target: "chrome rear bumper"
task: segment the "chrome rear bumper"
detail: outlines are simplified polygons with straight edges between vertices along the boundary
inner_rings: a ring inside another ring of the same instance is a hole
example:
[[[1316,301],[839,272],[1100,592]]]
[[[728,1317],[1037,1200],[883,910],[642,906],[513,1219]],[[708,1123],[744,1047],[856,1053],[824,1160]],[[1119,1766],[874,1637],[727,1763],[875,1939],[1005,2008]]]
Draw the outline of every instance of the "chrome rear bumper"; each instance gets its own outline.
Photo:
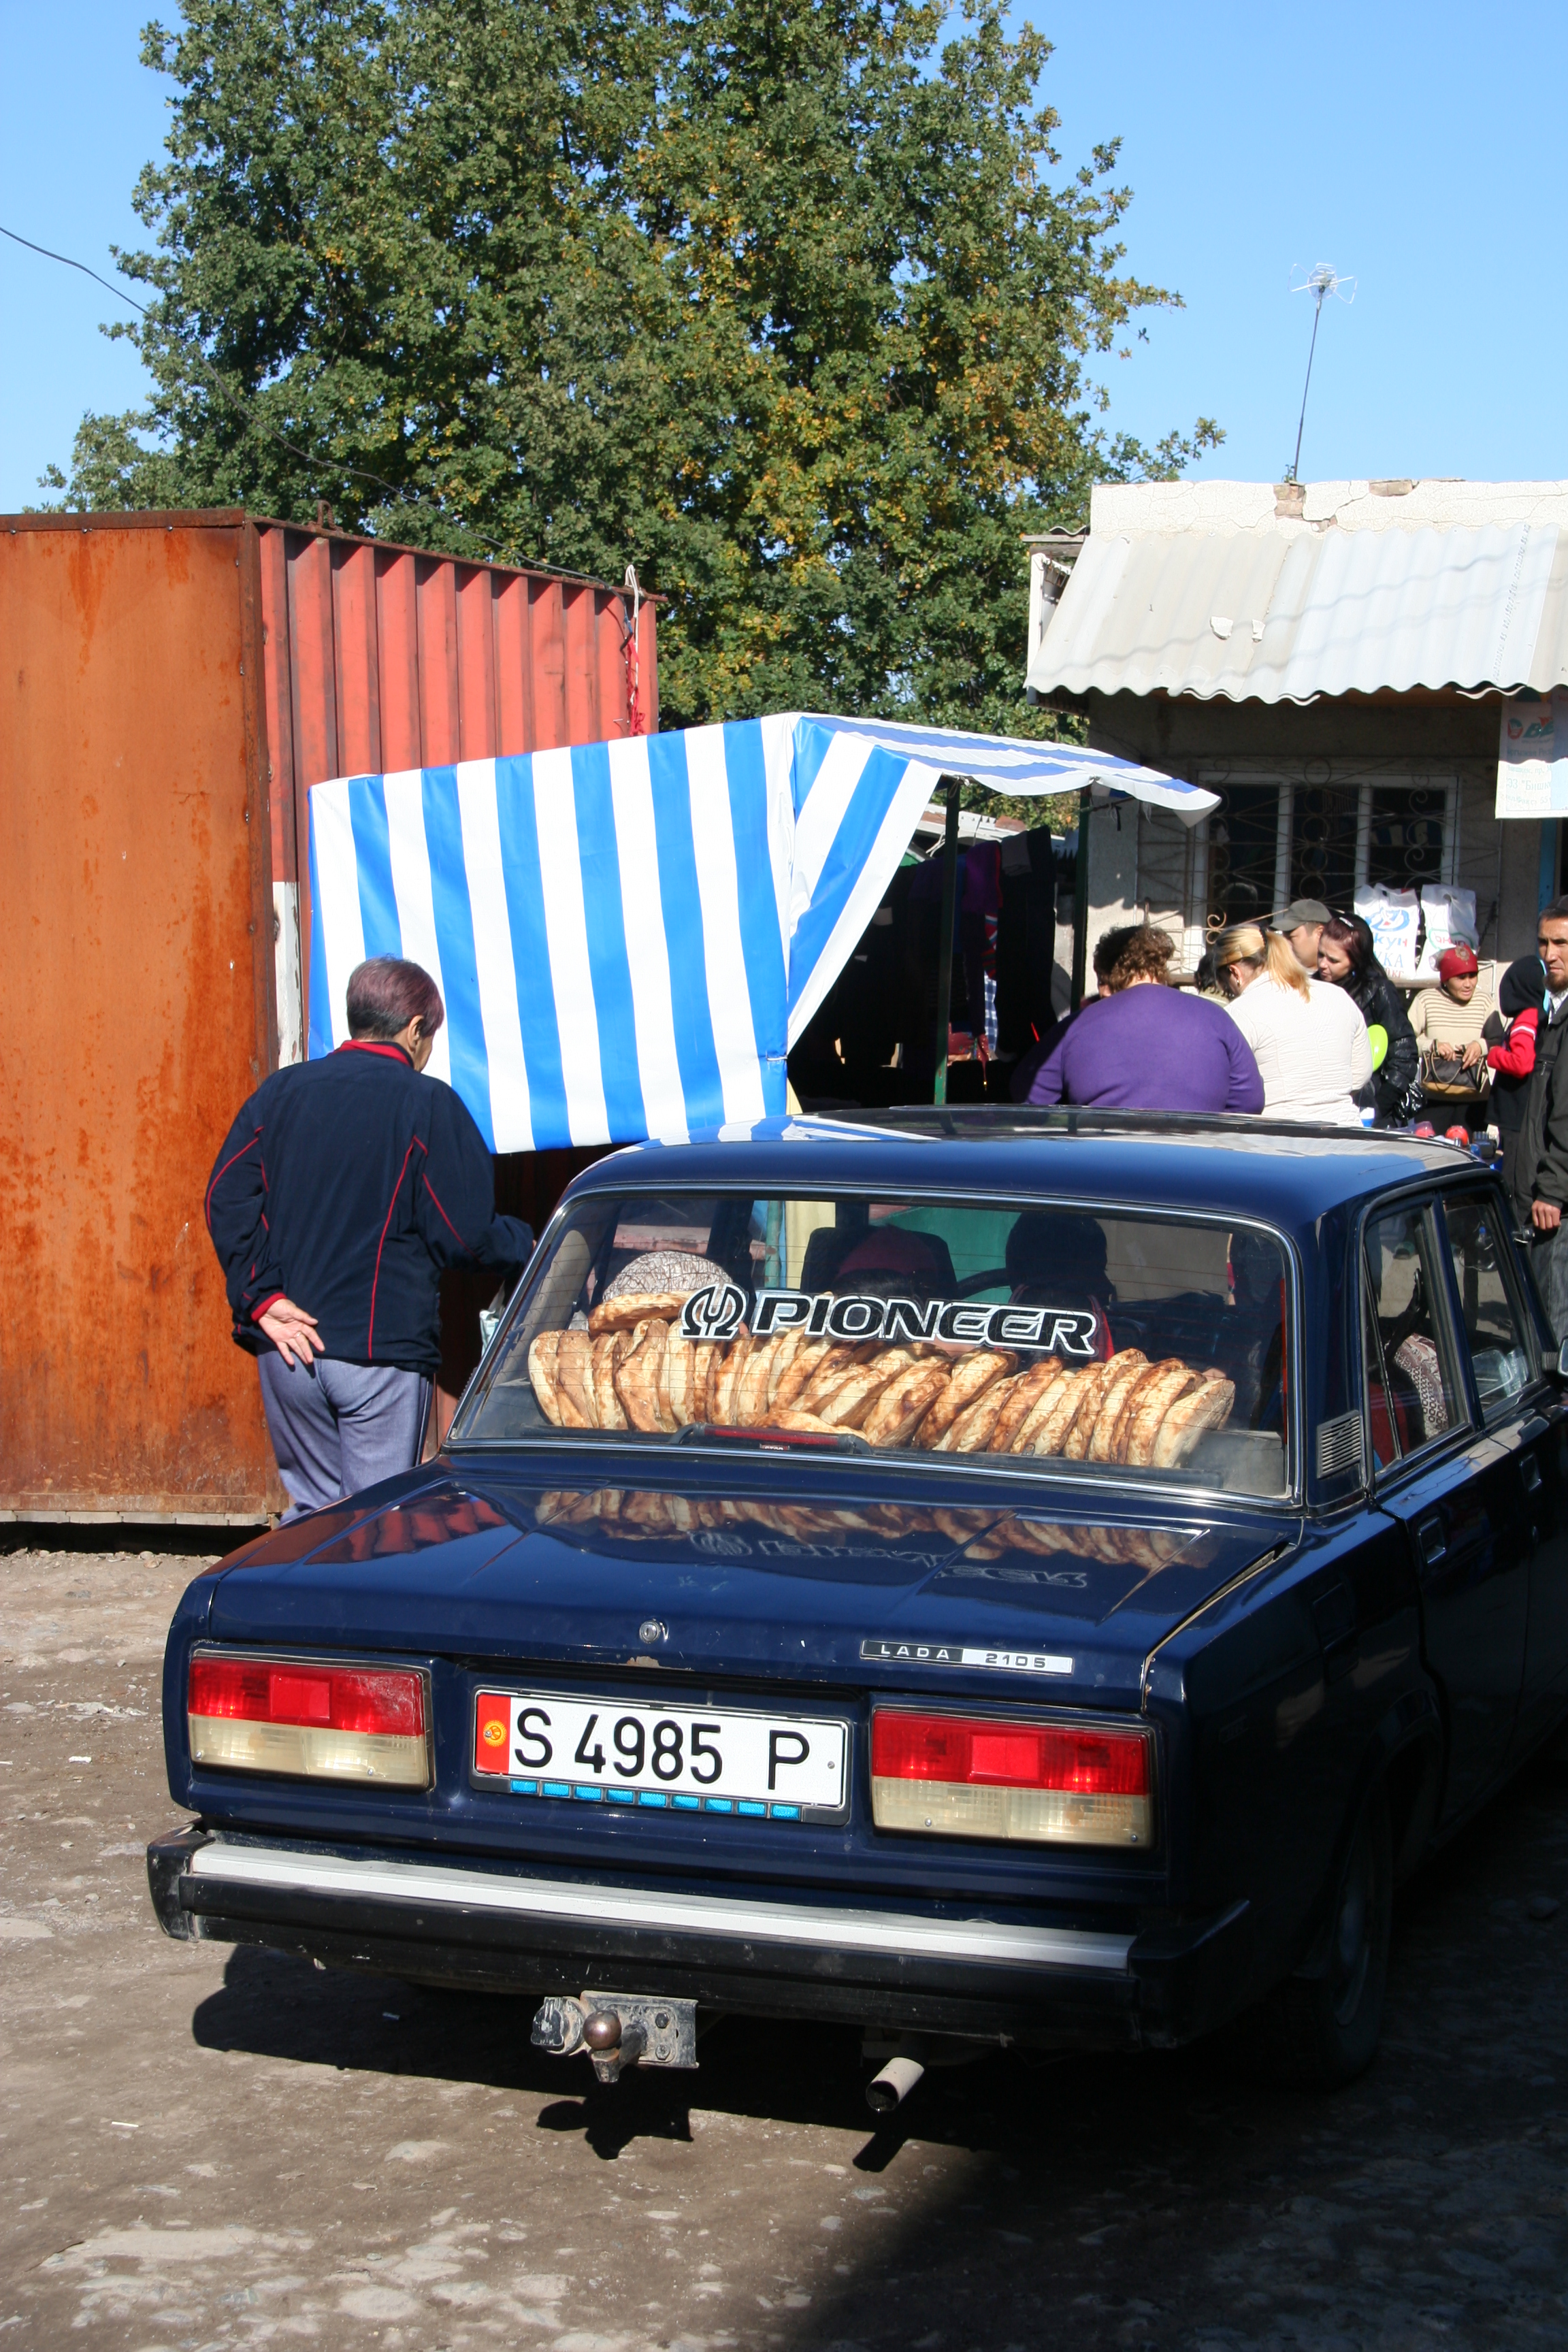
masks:
[[[1018,2035],[1063,2046],[1180,2040],[1163,1985],[1191,1948],[1214,1938],[1194,1928],[1140,1969],[1140,1942],[1131,1933],[1005,1917],[958,1916],[956,1906],[916,1911],[738,1895],[729,1888],[629,1885],[532,1871],[466,1867],[413,1855],[344,1853],[308,1845],[222,1838],[193,1829],[157,1842],[148,1851],[150,1885],[161,1925],[174,1937],[257,1943],[399,1977],[539,1995],[602,1981],[607,1964],[633,1989],[761,2016],[837,2018],[906,2030]]]

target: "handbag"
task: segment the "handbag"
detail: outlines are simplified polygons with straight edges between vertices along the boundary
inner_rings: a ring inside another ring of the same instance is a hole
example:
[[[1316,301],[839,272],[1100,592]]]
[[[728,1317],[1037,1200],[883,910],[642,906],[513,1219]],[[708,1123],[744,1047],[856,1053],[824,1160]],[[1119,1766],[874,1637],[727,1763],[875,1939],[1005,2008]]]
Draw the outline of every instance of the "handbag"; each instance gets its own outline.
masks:
[[[1485,1090],[1486,1064],[1475,1069],[1466,1067],[1462,1054],[1445,1051],[1435,1045],[1429,1049],[1423,1075],[1425,1091],[1427,1096],[1442,1098],[1476,1098]]]

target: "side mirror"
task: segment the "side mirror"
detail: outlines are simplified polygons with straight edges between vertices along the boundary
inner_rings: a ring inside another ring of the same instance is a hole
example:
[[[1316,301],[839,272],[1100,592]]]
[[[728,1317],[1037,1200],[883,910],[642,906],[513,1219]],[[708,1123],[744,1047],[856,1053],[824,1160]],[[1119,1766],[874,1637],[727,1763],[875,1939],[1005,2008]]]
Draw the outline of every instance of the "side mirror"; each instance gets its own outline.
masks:
[[[1557,1377],[1568,1381],[1568,1339],[1560,1347],[1555,1362],[1555,1370]]]

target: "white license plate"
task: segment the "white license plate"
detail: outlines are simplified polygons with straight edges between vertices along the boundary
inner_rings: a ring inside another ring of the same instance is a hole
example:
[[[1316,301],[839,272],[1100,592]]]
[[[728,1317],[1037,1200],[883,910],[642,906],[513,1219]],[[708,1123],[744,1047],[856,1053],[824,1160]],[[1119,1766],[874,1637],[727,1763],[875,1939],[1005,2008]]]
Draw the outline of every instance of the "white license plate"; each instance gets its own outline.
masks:
[[[641,1808],[783,1820],[846,1812],[848,1794],[849,1724],[841,1719],[803,1718],[750,1711],[580,1697],[550,1691],[482,1689],[477,1694],[472,1756],[475,1780],[507,1783],[514,1794]]]

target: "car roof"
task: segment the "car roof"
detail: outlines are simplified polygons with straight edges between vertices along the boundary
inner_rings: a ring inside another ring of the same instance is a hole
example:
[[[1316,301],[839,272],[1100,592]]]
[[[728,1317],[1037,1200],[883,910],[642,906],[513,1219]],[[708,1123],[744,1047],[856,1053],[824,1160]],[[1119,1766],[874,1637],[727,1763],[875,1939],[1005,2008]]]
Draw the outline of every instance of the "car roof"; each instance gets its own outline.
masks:
[[[1480,1174],[1476,1163],[1454,1145],[1391,1133],[1236,1117],[968,1107],[906,1108],[834,1117],[797,1116],[721,1128],[681,1143],[633,1145],[600,1161],[574,1181],[571,1192],[747,1185],[800,1192],[875,1188],[901,1193],[961,1188],[965,1196],[1037,1193],[1249,1217],[1295,1229],[1343,1204],[1415,1181]]]

